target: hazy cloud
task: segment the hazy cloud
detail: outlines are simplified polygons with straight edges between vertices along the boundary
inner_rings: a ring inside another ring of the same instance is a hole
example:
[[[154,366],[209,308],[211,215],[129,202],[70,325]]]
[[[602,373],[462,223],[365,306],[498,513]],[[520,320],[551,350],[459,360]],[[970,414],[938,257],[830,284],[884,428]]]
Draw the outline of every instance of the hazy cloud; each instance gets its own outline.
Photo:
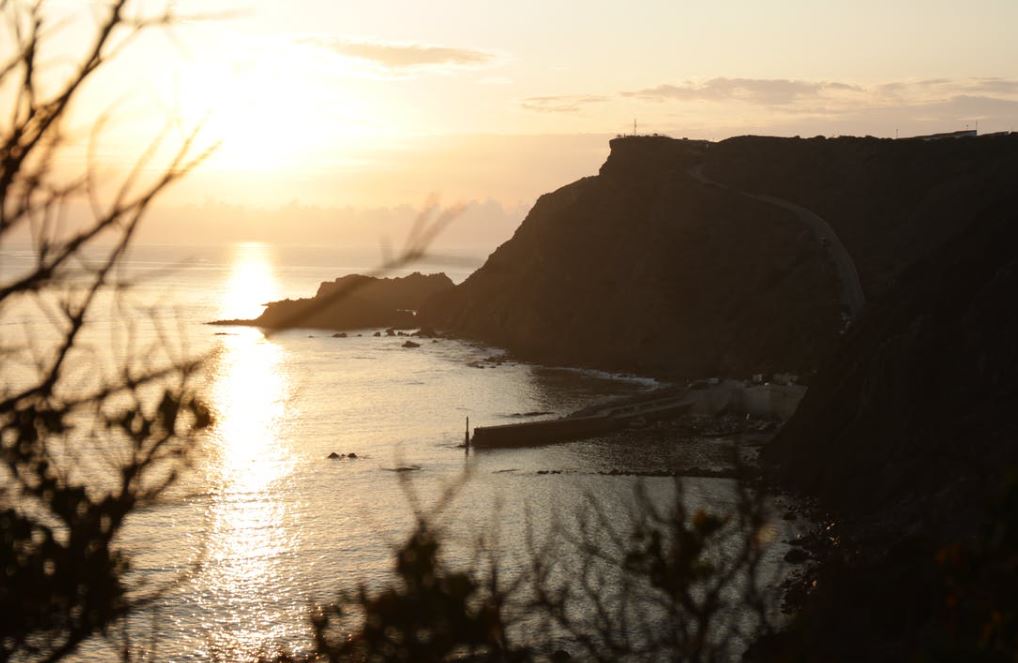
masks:
[[[496,58],[493,53],[474,49],[418,44],[404,44],[375,41],[337,40],[310,39],[305,42],[330,50],[340,55],[365,61],[392,70],[399,70],[442,67],[471,67],[482,66],[490,63]]]
[[[997,77],[978,77],[965,79],[950,79],[942,78],[913,81],[899,81],[882,84],[874,87],[876,95],[900,100],[941,99],[953,96],[974,95],[999,95],[1008,96],[1018,94],[1018,79],[1009,79]]]
[[[947,112],[954,116],[966,119],[979,120],[985,118],[1002,118],[1009,117],[1013,119],[1018,119],[1018,100],[976,95],[957,95],[945,100],[929,104],[926,108]]]
[[[656,102],[672,101],[681,102],[707,101],[716,102],[740,102],[794,112],[836,112],[844,109],[891,103],[927,103],[965,96],[997,96],[1006,97],[1018,95],[1018,79],[994,77],[974,77],[960,79],[938,78],[886,82],[867,87],[843,82],[782,79],[716,78],[700,82],[689,81],[679,84],[665,84],[640,90],[622,92],[620,96]]]
[[[740,101],[759,105],[778,106],[787,105],[804,100],[821,98],[831,93],[862,92],[860,87],[844,83],[823,81],[819,82],[787,79],[714,78],[703,82],[688,81],[680,84],[667,84],[635,91],[623,92],[622,96],[652,101]]]
[[[716,78],[705,81],[662,85],[641,90],[620,93],[621,97],[652,102],[674,102],[676,108],[683,109],[683,103],[708,101],[718,103],[750,104],[759,107],[759,117],[751,121],[760,123],[760,128],[784,126],[805,128],[811,126],[824,128],[819,133],[874,131],[887,135],[900,127],[912,127],[917,132],[939,131],[979,123],[984,127],[1007,128],[1018,124],[1018,79],[995,77],[972,77],[968,78],[936,78],[884,82],[866,86],[834,81],[809,81],[786,79]]]
[[[974,87],[973,92],[980,92],[994,94],[1018,94],[1018,80],[1014,79],[992,78],[979,78],[973,80],[972,84]]]
[[[921,102],[901,102],[863,105],[830,115],[798,116],[790,115],[769,124],[748,128],[750,132],[811,135],[815,134],[836,135],[848,135],[909,136],[973,128],[978,124],[981,131],[1004,131],[1018,128],[1018,100],[990,96],[959,95],[933,101]],[[744,128],[726,130],[730,134],[746,132]]]
[[[522,107],[535,112],[569,114],[588,109],[593,117],[593,104],[604,105],[604,112],[623,109],[638,112],[642,124],[655,130],[684,135],[691,131],[717,136],[733,133],[778,131],[793,134],[812,131],[828,135],[844,133],[873,133],[879,135],[894,135],[897,130],[907,133],[930,133],[977,125],[986,132],[1018,128],[1018,78],[990,77],[936,78],[879,82],[863,85],[852,82],[786,79],[719,78],[658,86],[609,94],[536,96],[522,99]],[[632,108],[633,100],[658,107]],[[721,125],[726,117],[735,124]],[[711,103],[711,108],[703,108],[703,102]]]
[[[524,99],[521,104],[524,109],[540,112],[553,113],[571,113],[579,111],[583,106],[587,105],[607,102],[610,98],[600,95],[557,95],[553,96],[537,96]]]

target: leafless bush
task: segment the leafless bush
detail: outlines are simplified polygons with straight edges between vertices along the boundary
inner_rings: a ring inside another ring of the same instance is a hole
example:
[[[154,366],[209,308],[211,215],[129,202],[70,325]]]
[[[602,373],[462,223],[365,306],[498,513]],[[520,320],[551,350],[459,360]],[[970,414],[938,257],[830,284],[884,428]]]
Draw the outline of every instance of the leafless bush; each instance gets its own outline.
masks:
[[[128,12],[128,0],[112,2],[96,25],[94,39],[66,79],[54,86],[40,84],[42,47],[60,28],[47,22],[42,5],[0,0],[0,10],[11,34],[12,56],[0,65],[0,89],[12,94],[8,117],[0,126],[0,243],[19,233],[30,236],[35,260],[30,268],[0,281],[0,317],[29,302],[47,314],[53,329],[20,345],[4,339],[0,354],[4,366],[0,407],[0,659],[60,660],[96,634],[111,634],[118,620],[157,599],[166,587],[127,586],[124,577],[131,561],[116,541],[129,515],[159,500],[188,466],[203,431],[213,423],[210,411],[194,391],[193,380],[202,360],[164,349],[162,362],[126,357],[113,376],[92,375],[86,388],[76,381],[74,369],[92,365],[81,339],[102,293],[122,291],[131,285],[117,270],[150,206],[166,189],[197,166],[210,152],[197,148],[197,131],[184,137],[154,179],[141,177],[165,147],[166,135],[155,139],[109,199],[100,196],[93,169],[66,178],[57,172],[75,99],[98,71],[143,32],[176,22],[174,14],[138,15]],[[576,537],[536,544],[528,574],[506,581],[495,558],[466,571],[448,569],[441,557],[443,533],[430,514],[418,513],[417,526],[395,556],[395,581],[379,593],[363,588],[316,612],[312,620],[314,651],[307,657],[330,660],[443,660],[455,656],[489,660],[529,660],[563,636],[585,657],[601,660],[664,655],[683,660],[718,660],[731,642],[762,627],[725,616],[733,609],[765,612],[756,582],[763,522],[759,505],[744,492],[734,515],[687,514],[680,495],[671,511],[661,511],[641,492],[631,525],[621,529],[594,506],[580,520]],[[386,259],[386,271],[422,257],[430,241],[458,212],[428,207],[399,255]],[[579,568],[563,568],[552,559],[554,547],[565,543],[578,551]],[[93,217],[83,226],[64,223],[75,199],[89,202]],[[514,634],[522,616],[541,624],[525,642]],[[717,555],[719,541],[736,535],[745,537],[731,555]],[[105,121],[100,119],[92,136],[97,141]],[[277,660],[297,660],[299,655],[280,655]]]
[[[771,535],[765,500],[741,483],[736,485],[737,503],[728,514],[689,509],[682,481],[676,480],[674,498],[664,506],[650,497],[644,484],[637,484],[634,504],[622,522],[606,513],[601,502],[591,498],[584,509],[540,545],[532,544],[530,580],[532,595],[528,609],[546,621],[546,632],[563,634],[583,660],[610,661],[627,660],[732,661],[753,639],[770,630],[771,603],[767,594],[761,566]]]
[[[126,0],[112,3],[97,22],[92,42],[66,78],[54,84],[42,58],[45,44],[59,37],[61,27],[48,21],[42,2],[27,4],[3,0],[0,7],[12,44],[10,59],[0,65],[0,88],[12,99],[0,131],[0,243],[19,233],[30,237],[35,260],[26,271],[5,274],[0,285],[0,314],[7,319],[20,307],[32,306],[46,314],[52,328],[31,330],[22,344],[5,337],[0,353],[4,368],[0,404],[0,658],[57,660],[75,651],[83,640],[108,630],[113,621],[158,596],[162,587],[126,586],[123,577],[131,562],[115,541],[128,515],[158,500],[188,464],[200,432],[211,424],[211,413],[190,386],[200,362],[166,353],[165,360],[140,362],[129,356],[112,376],[101,376],[82,338],[101,296],[130,287],[116,271],[143,217],[158,196],[202,161],[209,152],[195,149],[196,131],[182,140],[156,177],[145,182],[141,172],[151,166],[166,137],[154,140],[109,200],[101,198],[93,169],[70,176],[58,172],[74,104],[95,73],[144,32],[174,23],[172,12],[152,16],[129,13]],[[93,217],[85,224],[66,224],[69,208],[78,200],[89,201]]]
[[[439,554],[449,534],[435,524],[451,497],[449,491],[433,510],[417,513],[416,527],[394,554],[394,581],[384,588],[343,593],[336,602],[313,609],[310,619],[314,640],[305,654],[280,654],[262,660],[278,662],[343,661],[517,661],[577,659],[599,661],[671,660],[697,662],[737,660],[748,644],[771,631],[773,602],[760,569],[771,535],[765,499],[742,485],[736,486],[737,501],[731,513],[690,512],[680,479],[670,502],[663,507],[639,484],[628,517],[619,522],[606,514],[603,503],[590,496],[585,509],[554,525],[545,535],[529,535],[529,568],[511,577],[483,541],[477,544],[474,564],[467,569],[451,570]]]

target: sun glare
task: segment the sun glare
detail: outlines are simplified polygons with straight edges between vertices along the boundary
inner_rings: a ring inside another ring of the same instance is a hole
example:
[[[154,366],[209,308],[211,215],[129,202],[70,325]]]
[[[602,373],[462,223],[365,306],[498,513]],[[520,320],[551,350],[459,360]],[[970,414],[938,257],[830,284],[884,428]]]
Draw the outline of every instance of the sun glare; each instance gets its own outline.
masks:
[[[278,368],[284,350],[255,329],[239,327],[223,338],[213,395],[218,421],[216,430],[219,441],[223,483],[229,491],[258,492],[284,473],[287,459],[276,446],[275,428],[285,409],[286,384]],[[232,270],[222,307],[225,314],[250,315],[259,302],[275,294],[277,287],[264,244],[251,243],[237,246]]]
[[[366,140],[364,123],[350,120],[364,113],[358,101],[347,94],[345,86],[330,83],[320,70],[321,66],[303,50],[291,44],[282,44],[270,53],[256,52],[248,44],[227,42],[215,47],[223,56],[186,64],[169,82],[170,104],[179,108],[183,120],[189,125],[202,124],[204,136],[220,144],[205,167],[232,173],[261,173],[313,168],[318,160],[326,156],[333,160],[337,148],[355,146]]]
[[[285,406],[285,383],[278,369],[283,349],[255,329],[239,327],[223,338],[224,345],[220,356],[213,396],[218,416],[217,426],[225,485],[245,491],[258,491],[281,474],[280,461],[274,431]],[[238,245],[234,258],[233,269],[222,304],[224,314],[249,315],[267,298],[274,296],[278,288],[264,244],[251,243]]]
[[[277,433],[286,409],[288,383],[280,366],[285,350],[254,328],[237,328],[224,337],[211,396],[218,419],[214,435],[216,461],[212,473],[217,474],[221,492],[211,508],[212,546],[209,552],[218,602],[234,603],[238,618],[247,608],[242,597],[261,594],[261,588],[275,583],[279,570],[274,566],[281,546],[293,544],[277,534],[286,517],[286,505],[271,498],[270,485],[284,479],[292,470],[293,458]],[[236,246],[232,272],[221,304],[225,315],[250,315],[260,308],[257,304],[276,295],[278,288],[266,246],[255,243]],[[228,650],[256,645],[266,626],[254,619],[240,618],[221,644]]]
[[[254,318],[258,316],[267,302],[281,298],[280,285],[274,274],[271,249],[268,245],[256,242],[239,243],[234,246],[231,272],[220,302],[219,317],[226,319]]]

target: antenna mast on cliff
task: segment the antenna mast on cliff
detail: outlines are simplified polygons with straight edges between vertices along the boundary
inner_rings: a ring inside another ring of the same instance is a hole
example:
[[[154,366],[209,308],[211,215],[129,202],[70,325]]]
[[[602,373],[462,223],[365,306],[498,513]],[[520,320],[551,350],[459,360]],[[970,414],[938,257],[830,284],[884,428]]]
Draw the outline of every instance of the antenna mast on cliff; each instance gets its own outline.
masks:
[[[636,136],[637,134],[637,121],[634,117],[633,128],[633,135]]]

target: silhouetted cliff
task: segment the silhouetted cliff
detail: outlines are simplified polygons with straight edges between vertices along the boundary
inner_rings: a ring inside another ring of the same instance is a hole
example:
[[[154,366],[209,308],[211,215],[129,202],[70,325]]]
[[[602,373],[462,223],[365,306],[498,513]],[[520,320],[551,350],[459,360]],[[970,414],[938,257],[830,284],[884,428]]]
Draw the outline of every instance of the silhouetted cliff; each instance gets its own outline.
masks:
[[[871,300],[882,295],[905,268],[938,249],[972,221],[975,215],[989,204],[1003,200],[1013,192],[1018,164],[1018,134],[929,141],[914,139],[898,140],[856,137],[796,139],[748,136],[718,142],[705,154],[704,171],[708,176],[738,188],[788,199],[813,210],[830,223],[856,261],[864,288]]]
[[[444,274],[423,275],[416,272],[405,277],[381,278],[359,275],[348,275],[320,285],[314,297],[270,302],[260,316],[252,320],[219,321],[220,324],[247,324],[269,328],[292,327],[340,330],[373,327],[412,327],[416,325],[414,312],[429,298],[452,288],[454,283]]]
[[[972,221],[939,251],[908,268],[814,380],[800,408],[765,453],[787,480],[818,496],[835,512],[837,545],[827,555],[817,573],[817,582],[792,632],[782,640],[780,660],[1011,660],[1017,624],[999,619],[1018,614],[1018,579],[1013,572],[1018,555],[1018,290],[1018,197],[1013,193],[997,202],[970,201]]]
[[[814,370],[837,343],[843,315],[851,313],[844,294],[853,290],[871,301],[886,293],[903,271],[940,249],[971,224],[978,210],[1011,194],[1018,160],[1018,135],[941,141],[891,140],[870,138],[804,139],[741,137],[714,143],[654,137],[627,137],[611,141],[611,154],[597,176],[586,178],[541,197],[512,239],[493,253],[485,265],[461,285],[429,301],[422,312],[429,324],[510,348],[523,357],[541,361],[686,376],[791,370],[806,373]]]
[[[977,462],[987,474],[1007,457],[1018,462],[1018,444],[1000,444],[997,435],[1003,430],[1018,431],[1018,327],[1018,198],[1013,193],[1009,201],[982,206],[977,219],[940,251],[906,270],[895,288],[873,306],[863,323],[848,336],[843,347],[819,373],[800,407],[768,451],[799,482],[854,510],[876,509],[908,492],[944,491],[955,479],[972,474],[975,466],[960,467]],[[857,496],[853,483],[865,478],[866,494]],[[872,473],[874,463],[879,463],[879,474]]]
[[[429,300],[421,314],[429,324],[507,347],[522,357],[545,362],[688,376],[780,370],[808,371],[831,346],[840,326],[836,274],[811,232],[785,210],[702,183],[688,172],[702,161],[708,143],[655,137],[613,139],[610,156],[599,173],[541,197],[510,241],[498,248],[481,268],[458,287]]]

